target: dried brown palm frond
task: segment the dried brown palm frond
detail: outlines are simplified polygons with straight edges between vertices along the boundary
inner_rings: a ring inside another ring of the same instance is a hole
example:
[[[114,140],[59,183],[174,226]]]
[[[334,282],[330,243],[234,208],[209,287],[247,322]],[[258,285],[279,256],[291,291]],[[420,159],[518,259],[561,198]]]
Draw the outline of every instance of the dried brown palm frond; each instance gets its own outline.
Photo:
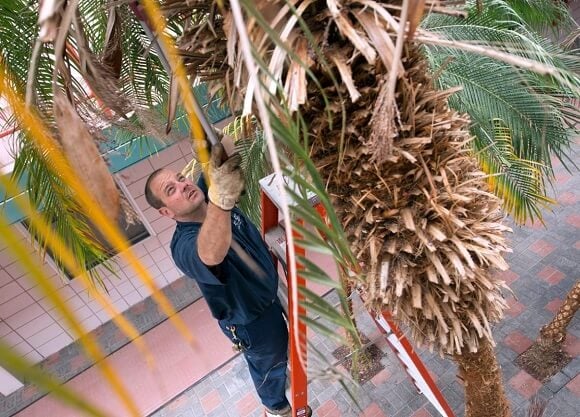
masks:
[[[546,400],[541,400],[538,396],[534,396],[531,401],[528,409],[527,416],[528,417],[541,417],[544,415],[547,405],[548,404]]]
[[[180,0],[169,0],[164,2],[160,6],[165,16],[170,19],[185,19],[182,33],[176,41],[176,46],[189,76],[193,79],[199,78],[209,83],[211,93],[217,92],[211,89],[212,84],[218,88],[223,85],[223,81],[229,78],[229,71],[227,59],[227,40],[224,28],[224,16],[218,12],[217,2],[209,0],[186,1]],[[232,101],[231,108],[237,108]],[[211,81],[219,80],[217,84]]]
[[[508,250],[502,234],[509,229],[501,224],[502,216],[498,199],[491,194],[466,145],[469,140],[468,119],[450,110],[445,102],[450,92],[436,91],[431,84],[426,66],[416,49],[407,44],[397,57],[401,27],[396,9],[398,2],[350,1],[285,1],[245,3],[248,10],[246,26],[255,52],[272,78],[263,77],[273,96],[281,83],[288,108],[300,110],[310,128],[312,139],[311,155],[325,179],[356,256],[366,267],[365,289],[368,304],[378,310],[388,305],[397,317],[409,325],[415,340],[443,353],[459,353],[477,350],[480,338],[492,339],[490,325],[501,317],[505,304],[502,294],[503,283],[492,279],[491,270],[508,268],[501,255]],[[198,55],[200,42],[207,56],[195,63],[207,73],[220,72],[226,77],[222,80],[232,97],[231,102],[244,104],[245,112],[251,111],[254,90],[259,84],[258,75],[245,72],[228,8],[221,11],[223,19],[213,15],[213,22],[199,18],[180,39],[182,48]],[[393,145],[384,158],[374,159],[378,144],[385,136],[374,132],[391,132]],[[225,45],[230,69],[210,63],[213,56],[223,56]],[[385,93],[393,70],[396,74],[393,94]],[[377,123],[387,123],[388,129],[376,129]],[[440,6],[441,2],[428,2],[427,6]],[[380,100],[395,101],[385,107]],[[383,110],[391,106],[392,118]],[[211,26],[224,32],[206,30]],[[347,128],[341,131],[343,117]]]
[[[54,42],[53,90],[57,91],[57,84],[61,84],[70,100],[80,102],[78,107],[79,115],[86,121],[97,118],[106,119],[125,117],[135,109],[133,103],[120,92],[119,79],[122,61],[121,13],[117,8],[110,8],[104,48],[101,57],[94,53],[88,40],[78,6],[78,0],[67,2],[48,0],[43,3],[38,18],[41,29],[31,58],[27,88],[27,103],[31,104],[36,86],[35,76],[43,42]],[[88,86],[88,93],[85,87],[79,85],[78,76],[71,73],[71,60]],[[83,99],[87,94],[92,100]],[[83,100],[78,100],[77,95]]]
[[[501,291],[503,283],[492,279],[490,270],[508,268],[501,254],[508,250],[502,235],[508,228],[502,225],[498,199],[489,192],[484,180],[466,146],[469,139],[467,119],[450,110],[446,103],[447,92],[436,91],[429,87],[425,65],[413,49],[408,49],[405,60],[406,73],[397,85],[398,129],[391,157],[383,164],[371,162],[372,149],[367,143],[370,116],[368,109],[374,96],[368,94],[358,102],[347,106],[350,115],[345,154],[342,165],[337,164],[338,139],[316,141],[313,158],[323,162],[322,172],[329,182],[329,189],[356,256],[366,265],[367,275],[364,285],[368,303],[378,309],[388,305],[397,316],[409,325],[414,340],[447,353],[476,352],[480,338],[492,339],[490,323],[499,320],[505,305]],[[331,130],[322,118],[313,118],[312,125],[318,126],[316,134],[317,138],[339,138],[339,132]],[[361,74],[362,68],[353,68],[354,73]]]
[[[101,102],[104,107],[114,111],[118,117],[125,118],[127,114],[134,110],[134,106],[125,96],[120,93],[117,68],[119,58],[115,56],[114,48],[105,50],[106,54],[100,59],[94,53],[91,49],[86,37],[82,22],[77,10],[73,19],[74,25],[74,29],[71,28],[72,33],[75,38],[77,46],[78,58],[82,72],[82,76],[89,86],[95,97]],[[114,38],[112,38],[110,43],[114,44]],[[67,30],[68,28],[61,28],[59,30]],[[59,62],[57,56],[56,67]]]
[[[55,117],[59,133],[59,141],[63,151],[69,163],[85,187],[109,219],[117,220],[120,212],[121,203],[118,189],[115,182],[94,141],[92,136],[68,99],[62,94],[56,94],[54,99]],[[86,214],[91,218],[91,213]]]
[[[121,72],[123,52],[122,49],[122,41],[123,33],[122,18],[118,7],[110,7],[108,13],[108,18],[103,51],[101,55],[101,61],[104,67],[109,69],[110,73],[115,79],[119,79]]]

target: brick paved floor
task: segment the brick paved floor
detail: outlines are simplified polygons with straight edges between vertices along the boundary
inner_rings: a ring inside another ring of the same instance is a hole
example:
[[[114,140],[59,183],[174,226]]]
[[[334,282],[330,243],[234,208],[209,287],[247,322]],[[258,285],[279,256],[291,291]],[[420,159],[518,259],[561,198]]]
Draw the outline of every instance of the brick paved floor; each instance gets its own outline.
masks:
[[[569,174],[557,163],[554,197],[561,203],[545,216],[546,227],[539,224],[515,227],[511,238],[513,251],[507,258],[512,269],[501,274],[515,294],[509,297],[510,308],[504,320],[493,328],[497,347],[497,354],[502,367],[506,391],[511,403],[514,417],[524,417],[533,395],[549,401],[544,417],[577,417],[580,413],[580,329],[578,316],[570,324],[566,347],[573,359],[567,366],[543,385],[513,363],[518,354],[525,350],[536,337],[541,326],[550,320],[570,289],[580,277],[580,173]],[[309,402],[317,417],[359,416],[370,417],[434,417],[440,414],[418,393],[364,311],[358,313],[360,328],[386,353],[382,359],[385,370],[353,392],[362,409],[357,408],[337,382],[315,379],[309,385]],[[249,375],[242,357],[236,356],[231,361],[179,395],[149,417],[230,417],[261,416],[261,406],[252,388]],[[463,387],[456,377],[456,366],[451,361],[420,350],[421,356],[456,415],[462,417],[464,410]],[[328,354],[337,346],[317,335],[308,338],[320,350]],[[580,146],[576,145],[575,163],[580,163]]]
[[[580,415],[580,328],[578,317],[570,325],[566,348],[573,359],[563,370],[542,385],[514,364],[514,359],[532,343],[540,327],[551,319],[580,274],[580,172],[570,176],[558,165],[555,197],[561,204],[545,215],[546,227],[538,224],[515,228],[511,239],[514,252],[507,257],[512,269],[500,274],[515,293],[507,299],[510,307],[504,320],[494,328],[498,357],[502,366],[505,384],[515,417],[524,416],[531,398],[535,395],[550,401],[545,416],[570,417]],[[361,409],[357,407],[337,382],[313,378],[309,387],[310,403],[317,417],[350,416],[426,417],[439,415],[416,390],[365,312],[359,310],[358,321],[362,331],[384,351],[384,370],[361,387],[353,390]],[[196,379],[186,379],[180,387],[163,398],[173,398],[149,417],[190,417],[197,416],[232,417],[261,415],[261,407],[252,387],[246,365],[241,357],[236,356],[222,367],[203,377],[180,394],[175,395]],[[457,377],[454,363],[425,352],[419,353],[457,416],[463,415],[463,388]],[[72,345],[68,350],[48,359],[42,365],[66,380],[89,365]],[[9,416],[44,395],[29,384],[9,397],[0,398],[0,417]],[[144,331],[164,319],[149,301],[130,309],[127,316]],[[176,306],[182,309],[200,294],[188,279],[177,283],[166,290]],[[120,337],[114,325],[107,325],[97,331],[102,343],[116,356],[131,347],[125,338]],[[61,413],[39,413],[33,410],[47,410],[50,403],[46,396],[18,414],[37,417],[65,416]],[[336,345],[314,334],[308,339],[329,358]],[[125,377],[143,382],[145,370],[138,368]],[[144,416],[163,403],[165,399],[153,403]],[[72,378],[71,385],[83,392],[83,385],[75,385],[79,378]],[[172,338],[156,347],[163,353]],[[154,331],[169,324],[161,323]],[[224,344],[223,349],[231,352],[230,347]],[[578,151],[574,159],[580,164]],[[147,392],[156,390],[154,383]],[[212,357],[220,353],[212,349]],[[78,417],[77,412],[66,415]],[[195,367],[195,360],[187,363]],[[96,372],[92,367],[86,373]],[[197,321],[191,328],[198,328]],[[175,378],[170,372],[166,377]],[[580,150],[580,142],[575,149]]]

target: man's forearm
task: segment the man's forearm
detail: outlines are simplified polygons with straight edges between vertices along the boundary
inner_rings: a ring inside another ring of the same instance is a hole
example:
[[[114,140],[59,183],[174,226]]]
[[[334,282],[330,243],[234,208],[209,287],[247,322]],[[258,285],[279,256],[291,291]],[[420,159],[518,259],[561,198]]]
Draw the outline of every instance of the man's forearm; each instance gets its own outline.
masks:
[[[209,266],[220,264],[226,256],[230,246],[232,237],[231,224],[231,212],[223,210],[209,202],[205,219],[203,222],[198,238],[198,254],[202,262]]]

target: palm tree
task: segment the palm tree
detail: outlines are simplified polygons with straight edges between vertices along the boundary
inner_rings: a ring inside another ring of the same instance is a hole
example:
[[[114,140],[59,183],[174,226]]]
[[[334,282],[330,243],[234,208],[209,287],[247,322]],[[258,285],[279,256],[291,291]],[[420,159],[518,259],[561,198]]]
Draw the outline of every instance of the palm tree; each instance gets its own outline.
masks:
[[[333,2],[303,2],[294,6],[279,2],[243,2],[247,16],[243,27],[234,5],[191,21],[187,32],[180,39],[181,51],[194,73],[212,73],[212,81],[228,87],[229,101],[233,106],[244,103],[244,111],[252,111],[253,96],[259,96],[259,83],[263,83],[266,104],[275,110],[260,117],[274,119],[276,136],[288,138],[284,126],[297,126],[298,139],[318,169],[357,260],[363,264],[364,277],[355,283],[363,288],[367,306],[379,310],[388,305],[399,319],[408,325],[414,340],[455,358],[466,386],[467,416],[508,416],[509,406],[502,390],[501,373],[494,355],[490,324],[500,319],[505,305],[501,290],[504,283],[493,278],[492,270],[508,268],[501,254],[508,250],[504,242],[499,199],[491,194],[468,149],[470,120],[449,109],[448,100],[453,91],[437,91],[420,50],[410,43],[403,45],[402,28],[395,44],[389,40],[389,30],[405,27],[396,23],[397,9],[403,12],[402,20],[418,24],[409,3]],[[542,156],[546,151],[525,140],[519,147],[503,148],[520,159],[526,155]],[[502,120],[490,118],[475,125],[481,130],[490,124],[498,138],[512,144]],[[248,45],[239,31],[248,33],[253,55],[265,77],[260,78],[242,57]],[[176,15],[187,12],[172,1],[170,10]],[[518,84],[526,84],[518,70],[513,75]],[[424,34],[420,41],[443,44]],[[289,138],[284,142],[293,152],[296,148]],[[287,106],[276,106],[279,99]],[[525,208],[522,217],[531,215]],[[232,68],[223,66],[226,59]]]
[[[580,282],[577,282],[567,295],[566,299],[556,314],[553,320],[542,328],[540,331],[539,343],[545,343],[550,340],[558,344],[563,344],[566,337],[566,329],[580,306]]]

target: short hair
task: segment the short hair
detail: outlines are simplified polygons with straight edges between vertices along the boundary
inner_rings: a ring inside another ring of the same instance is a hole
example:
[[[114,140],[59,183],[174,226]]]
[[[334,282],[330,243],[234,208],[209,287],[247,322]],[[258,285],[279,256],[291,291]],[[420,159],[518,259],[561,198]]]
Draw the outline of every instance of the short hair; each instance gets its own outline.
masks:
[[[145,198],[149,205],[156,209],[161,209],[164,205],[160,198],[154,194],[151,188],[151,183],[163,170],[163,168],[160,168],[151,173],[148,178],[145,185]]]

